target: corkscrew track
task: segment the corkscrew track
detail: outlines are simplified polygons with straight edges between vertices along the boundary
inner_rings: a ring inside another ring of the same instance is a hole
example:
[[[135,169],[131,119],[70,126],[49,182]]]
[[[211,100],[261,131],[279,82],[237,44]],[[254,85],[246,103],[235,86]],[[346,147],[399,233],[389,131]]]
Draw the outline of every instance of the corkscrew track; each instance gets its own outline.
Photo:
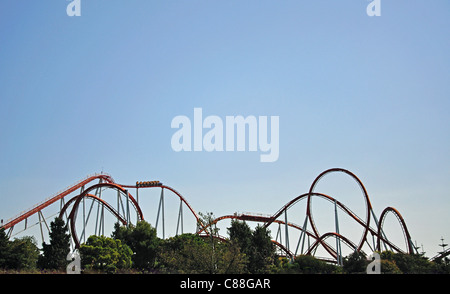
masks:
[[[386,249],[411,254],[415,251],[405,220],[397,209],[390,207],[384,208],[378,220],[375,215],[367,192],[361,180],[354,174],[346,169],[338,168],[333,168],[325,171],[315,178],[308,192],[300,195],[288,202],[272,215],[268,216],[257,214],[235,214],[218,217],[208,224],[203,223],[193,208],[181,194],[174,189],[157,181],[147,182],[136,182],[136,185],[123,185],[116,183],[111,176],[104,174],[96,174],[78,182],[59,193],[6,222],[2,227],[11,236],[14,227],[23,221],[27,230],[27,219],[38,213],[42,239],[44,239],[41,222],[45,222],[42,212],[45,208],[61,200],[58,216],[62,218],[66,218],[75,248],[79,248],[81,243],[77,232],[81,231],[82,236],[86,235],[85,230],[95,203],[98,207],[94,234],[104,234],[104,207],[119,222],[125,225],[132,224],[135,216],[136,222],[145,219],[139,203],[139,190],[146,189],[161,189],[155,227],[162,226],[162,237],[166,238],[165,211],[165,190],[178,197],[179,201],[175,235],[183,231],[184,216],[183,207],[187,207],[191,217],[196,224],[195,233],[208,236],[208,227],[227,219],[257,222],[266,228],[273,224],[277,224],[280,228],[274,243],[287,256],[293,258],[298,254],[301,246],[300,254],[314,255],[319,247],[323,248],[330,256],[326,260],[338,263],[342,263],[342,252],[340,248],[342,243],[356,251],[362,251],[364,245],[368,245],[370,249],[380,251]],[[312,198],[319,198],[324,199],[332,203],[363,228],[360,240],[356,243],[340,233],[337,225],[335,231],[320,233],[315,221],[312,209]],[[327,175],[333,173],[343,173],[353,179],[360,187],[365,204],[365,217],[361,218],[350,210],[347,206],[331,196],[315,191],[319,182]],[[387,214],[394,214],[402,230],[407,250],[402,249],[387,238],[383,229]],[[290,222],[287,215],[287,211],[301,201],[306,201],[305,219],[302,225]],[[290,251],[288,230],[296,230],[300,234],[295,251]],[[106,201],[102,196],[105,190],[110,190],[117,194],[117,207]],[[280,230],[281,225],[285,227],[285,240],[283,245]],[[91,203],[88,215],[85,214],[85,203],[89,199]],[[77,222],[77,216],[81,214],[80,203],[83,203],[82,220]],[[326,241],[333,237],[336,241],[335,247]],[[374,240],[372,246],[367,238],[370,234]],[[137,198],[130,193],[130,190],[135,189]],[[304,249],[306,240],[308,240],[308,248]],[[99,183],[91,183],[97,179]],[[80,194],[75,193],[80,188]]]

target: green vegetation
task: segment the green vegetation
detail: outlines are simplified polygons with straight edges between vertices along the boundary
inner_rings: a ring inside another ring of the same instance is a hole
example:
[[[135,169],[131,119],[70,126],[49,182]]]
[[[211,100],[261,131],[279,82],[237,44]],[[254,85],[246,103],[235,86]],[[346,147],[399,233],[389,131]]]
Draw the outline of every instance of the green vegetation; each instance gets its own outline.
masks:
[[[39,256],[37,266],[44,269],[63,270],[66,268],[67,263],[66,259],[68,254],[70,251],[70,236],[63,220],[57,217],[50,225],[50,233],[49,231],[50,244],[43,243],[42,255]]]
[[[80,245],[80,251],[82,267],[87,270],[95,270],[101,272],[114,273],[118,270],[129,269],[132,265],[132,258],[133,252],[127,244],[122,244],[121,240],[117,240],[103,236],[90,236],[85,244]]]
[[[69,251],[69,245],[68,241],[70,237],[62,220],[56,219],[51,224],[51,228],[50,237],[51,241],[49,245],[43,243],[43,253],[41,256],[34,238],[27,236],[10,241],[5,233],[4,229],[0,229],[0,272],[24,272],[28,273],[40,270],[46,270],[61,271],[67,265],[66,256]],[[67,240],[67,244],[63,243]]]
[[[112,238],[118,241],[121,241],[130,248],[133,254],[132,259],[133,267],[142,270],[150,270],[154,267],[158,248],[160,240],[156,237],[156,229],[152,228],[150,224],[144,221],[140,221],[136,226],[137,227],[131,226],[127,227],[121,226],[117,223],[115,224],[114,231],[112,234]]]
[[[219,236],[218,229],[214,226],[212,213],[200,214],[202,224],[207,227],[207,237],[196,234],[183,234],[163,240],[157,237],[155,228],[145,221],[141,221],[135,226],[124,227],[116,224],[111,237],[101,236],[90,236],[80,248],[82,271],[86,273],[162,273],[203,274],[365,274],[369,261],[363,252],[355,252],[343,258],[343,267],[328,263],[308,255],[301,255],[292,260],[277,255],[275,245],[271,240],[270,231],[258,225],[253,230],[243,221],[232,221],[231,226],[227,228],[228,238]],[[63,220],[57,218],[51,223],[50,244],[42,244],[42,250],[38,249],[35,240],[31,237],[24,237],[10,241],[2,228],[0,230],[0,272],[35,273],[45,272],[56,273],[65,273],[67,264],[67,255],[70,251],[70,236]],[[419,254],[402,254],[385,251],[380,253],[382,274],[450,274],[450,262],[448,258],[431,261]]]

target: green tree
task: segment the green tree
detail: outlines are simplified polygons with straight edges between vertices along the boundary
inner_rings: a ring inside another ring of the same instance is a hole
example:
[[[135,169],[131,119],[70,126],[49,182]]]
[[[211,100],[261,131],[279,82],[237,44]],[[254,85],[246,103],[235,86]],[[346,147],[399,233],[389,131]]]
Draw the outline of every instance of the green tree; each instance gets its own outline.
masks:
[[[0,227],[0,268],[7,269],[8,267],[9,259],[10,255],[11,247],[9,239],[6,234],[4,229]]]
[[[134,255],[132,251],[127,245],[122,243],[121,240],[117,240],[103,236],[97,236],[93,235],[88,238],[87,243],[80,246],[80,251],[82,267],[86,269],[91,269],[105,271],[109,273],[113,273],[120,269],[129,269],[132,264],[131,256]]]
[[[209,246],[210,254],[206,254],[207,257],[210,263],[208,267],[209,273],[215,273],[217,265],[218,259],[216,249],[218,245],[219,241],[219,228],[217,228],[214,215],[211,211],[204,214],[200,212],[199,215],[200,217],[199,222],[208,229],[205,230],[208,235],[208,242],[206,242]]]
[[[445,258],[439,258],[435,260],[432,262],[433,272],[439,274],[450,274],[450,261],[448,257],[443,257]]]
[[[349,273],[365,273],[369,262],[367,261],[366,256],[363,252],[359,251],[355,251],[343,259],[343,268],[344,272]]]
[[[218,264],[217,268],[219,274],[242,274],[247,273],[247,268],[248,260],[245,254],[241,252],[241,247],[233,242],[226,242],[219,244],[219,253]]]
[[[182,234],[163,240],[162,240],[158,257],[159,263],[159,269],[166,273],[196,274],[210,273],[211,267],[210,257],[211,251],[209,244],[201,237],[196,234]]]
[[[382,260],[392,261],[402,273],[407,274],[425,274],[434,272],[435,268],[433,264],[425,257],[418,254],[414,254],[396,253],[389,251],[383,251],[380,256]]]
[[[295,258],[293,262],[292,269],[295,273],[310,274],[329,274],[337,272],[338,268],[334,265],[328,263],[324,261],[318,259],[311,255],[300,255]]]
[[[231,227],[227,228],[230,240],[232,244],[237,244],[239,247],[241,252],[245,255],[247,262],[247,271],[250,273],[268,273],[271,271],[271,267],[275,265],[276,258],[275,247],[271,239],[270,232],[269,230],[259,225],[252,231],[246,222],[245,222],[235,220],[231,222]]]
[[[228,242],[216,242],[214,253],[214,263],[211,262],[212,258],[211,239],[200,236],[196,234],[182,234],[162,241],[158,257],[159,265],[158,269],[164,272],[171,273],[196,274],[234,274],[245,273],[245,260],[244,255],[240,253],[239,248]]]
[[[37,262],[39,254],[39,250],[33,237],[25,236],[21,238],[17,238],[12,241],[9,240],[4,230],[5,229],[0,229],[0,268],[5,269],[23,270],[22,269],[28,270],[35,269]]]
[[[21,238],[15,239],[11,242],[11,247],[9,260],[8,264],[10,269],[14,269],[21,270],[19,269],[31,270],[36,268],[39,255],[39,250],[37,246],[34,237],[26,236]]]
[[[381,262],[380,267],[381,265],[381,272],[384,274],[400,274],[402,273],[394,261],[388,260],[383,260],[383,259],[379,262]]]
[[[50,244],[43,243],[42,247],[43,254],[39,257],[38,264],[40,268],[49,269],[56,269],[60,270],[64,269],[68,263],[66,259],[68,254],[70,251],[70,236],[68,232],[68,229],[64,221],[60,218],[56,218],[50,225],[50,233],[49,231]]]
[[[242,252],[248,255],[249,254],[252,242],[252,231],[251,229],[245,221],[233,220],[231,222],[231,227],[227,228],[228,233],[230,241],[234,243],[238,244],[241,249]]]
[[[270,267],[274,264],[276,256],[275,253],[275,246],[271,240],[270,231],[266,228],[263,227],[258,224],[252,234],[251,238],[251,242],[249,256],[249,264],[248,268],[250,273],[270,273]]]
[[[217,237],[220,229],[218,228],[217,227],[214,222],[215,218],[213,213],[212,212],[208,212],[205,214],[199,212],[199,215],[200,217],[199,221],[203,226],[207,227],[206,232],[209,236],[213,237]]]
[[[161,240],[160,247],[160,251],[158,252],[174,251],[178,251],[182,250],[185,244],[189,243],[193,243],[199,245],[204,245],[205,241],[203,237],[202,237],[197,234],[188,233],[184,233],[184,234],[174,236],[164,240]]]
[[[112,238],[120,240],[130,247],[134,253],[132,259],[134,268],[148,270],[154,267],[156,257],[159,244],[159,240],[157,236],[156,229],[151,226],[147,221],[140,221],[134,226],[125,227],[116,223]]]

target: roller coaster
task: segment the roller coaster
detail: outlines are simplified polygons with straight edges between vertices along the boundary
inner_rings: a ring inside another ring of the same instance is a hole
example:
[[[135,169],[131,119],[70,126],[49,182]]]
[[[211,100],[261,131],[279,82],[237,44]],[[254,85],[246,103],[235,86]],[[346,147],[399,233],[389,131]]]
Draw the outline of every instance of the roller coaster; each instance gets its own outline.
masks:
[[[152,205],[156,215],[154,226],[157,230],[158,236],[164,238],[168,237],[168,226],[171,225],[173,235],[183,234],[187,217],[192,225],[192,232],[204,236],[210,236],[210,226],[216,226],[224,220],[238,220],[256,223],[266,228],[276,226],[277,234],[273,241],[280,253],[290,258],[303,254],[310,255],[333,263],[342,264],[343,253],[342,244],[352,251],[364,251],[369,252],[387,250],[409,254],[417,253],[404,219],[398,210],[392,207],[385,208],[377,219],[366,189],[359,178],[350,171],[340,168],[331,168],[318,175],[311,185],[309,191],[294,198],[270,216],[257,213],[235,213],[218,217],[206,224],[182,195],[174,189],[158,181],[139,181],[131,185],[117,184],[110,175],[102,173],[88,176],[51,197],[1,224],[1,228],[5,230],[9,238],[28,231],[33,227],[39,226],[38,232],[45,243],[45,236],[49,231],[47,220],[57,216],[64,219],[68,225],[73,249],[79,248],[86,236],[92,234],[105,236],[105,229],[112,228],[111,224],[118,222],[127,227],[145,219],[142,208],[144,204],[143,193],[145,189],[160,190],[156,202]],[[334,173],[343,174],[355,182],[360,189],[365,205],[365,217],[360,217],[341,202],[329,195],[315,191],[319,183],[326,176]],[[317,199],[324,200],[334,206],[334,230],[323,233],[319,232],[319,228],[313,214],[312,203]],[[394,215],[403,234],[404,245],[399,245],[387,237],[384,226],[387,215]],[[351,237],[340,233],[339,218],[338,211],[359,226],[362,232],[358,242]],[[168,200],[167,193],[175,196],[170,199],[177,202],[170,218],[166,203]],[[44,211],[52,207],[54,211],[52,216],[44,217]],[[302,219],[302,224],[297,224],[291,219],[294,214]],[[301,204],[307,207],[304,211],[292,210]],[[37,217],[37,222],[30,224],[29,219]],[[296,241],[295,249],[289,245]],[[133,197],[130,191],[135,192]],[[216,236],[221,239],[227,238]]]

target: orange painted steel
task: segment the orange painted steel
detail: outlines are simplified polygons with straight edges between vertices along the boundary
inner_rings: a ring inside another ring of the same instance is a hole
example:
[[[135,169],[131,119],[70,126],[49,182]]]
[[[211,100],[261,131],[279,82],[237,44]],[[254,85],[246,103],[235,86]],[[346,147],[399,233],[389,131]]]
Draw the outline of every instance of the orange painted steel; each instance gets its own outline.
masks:
[[[371,214],[373,214],[373,209],[367,191],[362,182],[358,177],[349,171],[341,168],[333,168],[322,172],[313,182],[308,193],[297,196],[282,207],[271,217],[265,217],[257,215],[246,214],[221,216],[212,222],[215,223],[227,218],[260,222],[267,228],[270,224],[274,223],[285,224],[285,222],[278,219],[282,214],[301,200],[307,199],[306,216],[313,231],[314,232],[310,232],[301,227],[288,222],[288,226],[293,227],[304,232],[310,237],[314,238],[314,242],[307,251],[307,254],[311,254],[317,246],[321,245],[333,258],[337,258],[337,254],[336,250],[326,243],[325,239],[332,237],[338,238],[355,250],[360,251],[367,240],[367,236],[369,232],[377,238],[377,244],[375,250],[381,251],[381,241],[398,252],[405,252],[390,241],[383,235],[382,230],[383,223],[387,213],[392,212],[398,219],[404,234],[404,238],[407,245],[407,253],[412,254],[414,250],[411,242],[411,238],[406,223],[400,213],[395,208],[389,207],[383,210],[379,220],[376,224],[376,228],[370,227]],[[315,225],[311,205],[313,197],[321,197],[333,203],[364,228],[359,244],[356,245],[344,236],[334,232],[328,232],[321,235]],[[347,174],[355,180],[361,189],[366,205],[366,216],[365,221],[356,215],[346,206],[331,196],[321,193],[313,192],[319,181],[326,175],[334,172],[341,172]]]
[[[57,201],[61,199],[79,189],[92,181],[101,179],[107,182],[113,183],[115,181],[108,175],[101,174],[97,175],[91,176],[87,178],[68,188],[62,192],[40,204],[14,218],[6,223],[2,226],[5,230],[12,227],[18,223],[26,219],[36,213],[47,207]]]
[[[386,217],[387,213],[391,212],[392,213],[396,216],[399,221],[400,224],[407,244],[408,252],[411,253],[413,252],[413,247],[410,240],[411,240],[410,234],[407,228],[406,223],[398,210],[392,207],[386,207],[381,214],[379,223],[378,228],[377,237],[378,235],[377,246],[378,250],[380,250],[381,246],[380,242],[382,239],[383,241],[381,232],[385,217]],[[391,247],[393,247],[393,244],[391,244]]]
[[[376,228],[371,228],[371,216],[373,212],[371,203],[367,192],[362,182],[356,175],[349,171],[341,168],[333,168],[325,171],[317,176],[310,187],[309,192],[296,197],[283,206],[271,216],[264,216],[257,214],[237,214],[221,216],[212,221],[212,225],[224,219],[237,219],[245,221],[253,221],[262,223],[265,228],[274,223],[286,225],[301,231],[314,240],[312,245],[306,251],[310,255],[318,245],[323,246],[333,258],[337,258],[337,251],[324,241],[328,238],[333,237],[338,238],[359,252],[366,241],[369,232],[377,238],[376,250],[380,250],[382,242],[397,251],[403,252],[383,235],[382,228],[386,214],[391,213],[396,216],[402,228],[407,245],[407,253],[414,253],[410,235],[405,221],[397,209],[390,207],[384,209],[380,216],[380,220],[376,223]],[[126,194],[134,207],[140,220],[144,219],[141,208],[133,196],[128,192],[127,188],[141,189],[146,188],[158,188],[170,190],[187,206],[197,222],[198,227],[197,234],[207,234],[208,225],[203,224],[195,211],[183,196],[176,190],[160,183],[156,185],[139,185],[137,181],[135,185],[119,185],[108,175],[101,174],[88,177],[68,188],[62,192],[14,218],[1,227],[7,229],[24,220],[43,209],[95,180],[101,181],[85,189],[78,195],[70,199],[59,212],[61,218],[72,205],[68,219],[70,223],[71,233],[77,248],[80,244],[75,229],[75,222],[78,208],[81,200],[85,197],[91,198],[104,206],[125,225],[127,221],[110,205],[99,197],[88,193],[96,188],[112,188]],[[312,197],[320,197],[333,203],[364,228],[359,244],[355,244],[342,235],[335,232],[328,232],[321,235],[315,224],[311,207]],[[361,189],[366,206],[366,215],[365,219],[360,218],[344,205],[331,196],[314,191],[320,180],[326,175],[335,172],[344,173],[354,179]],[[307,200],[305,224],[311,225],[312,232],[305,228],[287,221],[283,221],[278,219],[282,214],[302,200]],[[287,248],[280,244],[280,248],[289,255],[293,255]]]
[[[263,222],[263,223],[268,221],[271,218],[258,215],[244,214],[234,214],[232,215],[227,215],[219,217],[215,219],[209,224],[203,227],[204,228],[196,233],[202,236],[209,236],[207,232],[207,228],[213,225],[218,223],[220,221],[227,219],[235,219],[245,221]],[[294,257],[293,253],[287,249],[284,245],[275,240],[271,240],[274,245],[278,247],[285,252],[287,256]],[[292,223],[288,223],[288,225],[302,231],[302,229],[300,226]],[[278,220],[273,220],[273,222],[278,223],[284,225],[286,222]],[[313,236],[310,232],[305,232],[310,235]],[[204,231],[206,235],[201,235]],[[222,242],[227,240],[222,238]]]
[[[122,217],[111,205],[99,197],[95,195],[89,193],[84,195],[84,197],[93,199],[100,203],[115,216],[116,216],[123,225],[127,225],[127,221],[124,219]],[[75,196],[68,201],[61,210],[58,218],[62,218],[65,213],[67,209],[79,196]]]
[[[192,207],[188,202],[185,197],[184,197],[177,191],[173,188],[169,186],[162,184],[158,185],[152,186],[130,185],[122,185],[122,187],[127,188],[136,188],[140,189],[149,188],[157,188],[166,189],[172,192],[177,196],[179,197],[180,201],[182,201],[189,209],[195,218],[196,220],[197,225],[201,226],[203,228],[202,231],[205,228],[200,219],[198,215]]]
[[[74,203],[71,211],[68,217],[69,222],[71,230],[72,238],[75,244],[75,248],[80,248],[80,243],[76,231],[75,225],[78,207],[82,199],[87,196],[89,191],[100,188],[107,188],[116,189],[121,192],[126,193],[133,206],[134,206],[139,218],[139,220],[143,220],[143,215],[141,210],[139,206],[134,198],[127,190],[120,185],[115,183],[101,183],[91,186],[86,189],[79,195],[74,197]],[[60,212],[60,216],[64,215],[65,210]],[[124,224],[127,224],[126,220]],[[104,203],[106,202],[101,201]],[[119,216],[119,214],[116,215]]]
[[[364,231],[363,235],[357,248],[358,251],[360,251],[366,240],[367,236],[370,226],[370,215],[372,210],[372,206],[367,192],[364,186],[359,178],[351,172],[347,170],[340,168],[333,168],[327,170],[323,172],[318,176],[316,178],[313,182],[310,188],[308,197],[307,206],[307,215],[313,230],[315,234],[317,239],[321,240],[320,235],[317,228],[314,223],[313,216],[311,210],[311,203],[312,195],[315,187],[322,177],[323,177],[327,174],[335,172],[342,172],[348,175],[354,179],[358,184],[363,192],[363,196],[366,202],[366,220],[363,225]],[[331,253],[326,245],[324,247]]]

